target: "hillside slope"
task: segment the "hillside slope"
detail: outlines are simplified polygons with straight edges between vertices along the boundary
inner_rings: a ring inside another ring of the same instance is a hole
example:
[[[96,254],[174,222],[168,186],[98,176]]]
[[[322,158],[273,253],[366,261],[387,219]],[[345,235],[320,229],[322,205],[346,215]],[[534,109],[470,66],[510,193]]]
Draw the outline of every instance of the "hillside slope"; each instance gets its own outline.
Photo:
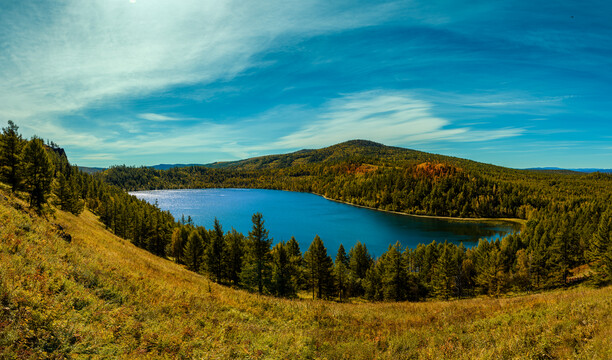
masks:
[[[292,153],[271,155],[226,162],[218,162],[204,165],[211,168],[223,168],[237,170],[277,169],[310,164],[332,164],[348,160],[356,162],[372,163],[376,165],[399,164],[403,166],[425,162],[444,162],[458,166],[481,166],[490,171],[504,169],[498,166],[480,163],[474,161],[453,157],[424,152],[405,148],[390,146],[366,140],[352,140],[319,149],[304,149]]]
[[[0,358],[56,357],[191,358],[389,358],[460,358],[464,359],[519,358],[573,358],[612,359],[612,287],[597,289],[579,287],[569,290],[499,299],[487,298],[445,302],[344,304],[320,301],[288,300],[258,296],[218,285],[169,261],[159,258],[107,232],[94,215],[86,211],[78,217],[58,210],[48,221],[24,210],[24,206],[17,200],[0,195]]]

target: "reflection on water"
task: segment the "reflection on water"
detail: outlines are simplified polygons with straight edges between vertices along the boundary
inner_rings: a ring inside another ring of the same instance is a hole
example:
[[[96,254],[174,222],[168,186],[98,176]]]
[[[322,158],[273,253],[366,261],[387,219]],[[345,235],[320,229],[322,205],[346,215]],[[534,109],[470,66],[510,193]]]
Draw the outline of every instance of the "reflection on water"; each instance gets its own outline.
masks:
[[[392,244],[399,241],[403,246],[413,248],[420,243],[427,244],[434,240],[441,242],[447,241],[457,243],[463,242],[466,247],[471,247],[481,238],[500,238],[510,232],[518,231],[517,224],[499,221],[492,222],[464,221],[416,217],[378,211],[349,205],[328,200],[314,194],[258,189],[201,189],[197,190],[162,190],[133,192],[132,194],[151,203],[158,201],[159,208],[170,211],[177,219],[182,215],[191,216],[195,223],[210,228],[216,216],[227,231],[233,227],[246,235],[251,228],[251,215],[256,212],[260,212],[264,215],[265,225],[275,242],[288,240],[291,236],[295,236],[304,252],[316,234],[322,238],[330,254],[334,256],[341,242],[348,251],[357,241],[364,242],[373,255],[380,255]]]

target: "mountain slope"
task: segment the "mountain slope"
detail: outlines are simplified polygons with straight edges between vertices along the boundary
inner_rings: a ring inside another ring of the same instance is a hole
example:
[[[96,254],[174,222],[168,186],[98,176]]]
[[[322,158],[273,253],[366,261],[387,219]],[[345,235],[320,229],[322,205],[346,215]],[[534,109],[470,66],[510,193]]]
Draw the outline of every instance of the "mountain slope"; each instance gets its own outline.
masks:
[[[174,358],[330,358],[453,358],[476,359],[503,358],[577,358],[608,359],[612,357],[609,341],[612,335],[612,286],[596,290],[583,287],[562,291],[499,299],[486,298],[445,302],[343,304],[323,301],[287,300],[258,296],[218,285],[169,261],[159,258],[107,232],[94,215],[86,211],[78,217],[58,210],[48,221],[24,210],[25,204],[4,194],[0,199],[0,358],[69,357],[143,358],[159,357]]]
[[[484,166],[491,169],[500,168],[493,165],[478,163],[473,161],[398,147],[389,146],[366,140],[352,140],[319,149],[306,149],[286,154],[270,155],[228,162],[218,162],[204,165],[211,168],[224,168],[238,170],[276,169],[311,164],[331,164],[343,161],[369,162],[378,165],[388,164],[407,165],[431,161],[436,162],[445,162],[460,166]]]

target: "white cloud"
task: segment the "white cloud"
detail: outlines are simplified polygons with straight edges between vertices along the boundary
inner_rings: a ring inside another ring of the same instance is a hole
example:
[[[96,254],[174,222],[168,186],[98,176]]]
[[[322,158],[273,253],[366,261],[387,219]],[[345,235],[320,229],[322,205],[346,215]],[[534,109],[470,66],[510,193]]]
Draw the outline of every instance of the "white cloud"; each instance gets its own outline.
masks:
[[[230,78],[255,64],[252,56],[281,44],[289,39],[373,24],[393,13],[393,6],[364,6],[348,11],[343,11],[323,1],[248,2],[201,0],[182,0],[178,2],[152,0],[133,2],[115,0],[103,0],[91,1],[69,0],[47,4],[41,2],[21,3],[19,11],[0,13],[2,28],[0,35],[0,100],[3,105],[0,111],[0,117],[18,120],[65,113],[114,101],[118,102],[178,85],[209,82]]]
[[[423,148],[427,145],[473,142],[482,142],[520,136],[527,130],[516,127],[477,129],[464,125],[455,125],[448,119],[434,115],[435,105],[431,102],[418,99],[410,92],[377,90],[345,95],[313,109],[302,105],[277,106],[252,118],[239,119],[231,123],[216,123],[204,120],[198,120],[180,127],[166,126],[157,130],[137,131],[120,137],[113,133],[96,136],[80,134],[48,123],[41,131],[69,150],[69,154],[76,162],[108,166],[115,162],[124,163],[128,158],[143,157],[152,159],[170,155],[167,161],[181,163],[186,155],[190,162],[204,163],[222,160],[231,160],[307,148],[325,147],[350,139],[367,139],[391,145]],[[158,114],[139,114],[140,118],[172,121],[174,117]],[[165,121],[153,121],[148,124],[165,124]],[[88,153],[103,154],[99,156],[78,155]]]
[[[282,148],[293,148],[326,146],[346,140],[355,139],[367,139],[391,145],[409,145],[435,141],[470,142],[487,141],[521,135],[525,129],[507,127],[499,129],[483,130],[473,130],[469,127],[453,127],[450,121],[433,114],[433,104],[413,97],[410,93],[393,91],[370,91],[345,96],[330,102],[321,111],[319,116],[309,124],[294,132],[279,139],[272,146]]]
[[[184,118],[168,116],[167,115],[151,113],[144,113],[137,115],[140,117],[139,118],[151,121],[158,122],[175,121],[179,121],[184,120]]]

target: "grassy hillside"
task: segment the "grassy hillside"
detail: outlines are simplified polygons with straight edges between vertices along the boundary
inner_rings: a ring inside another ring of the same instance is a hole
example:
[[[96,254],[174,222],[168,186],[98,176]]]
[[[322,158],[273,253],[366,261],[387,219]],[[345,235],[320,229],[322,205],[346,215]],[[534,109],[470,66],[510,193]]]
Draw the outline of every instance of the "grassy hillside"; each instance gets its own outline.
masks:
[[[444,302],[343,304],[323,301],[291,300],[263,297],[211,283],[204,277],[138,248],[106,231],[95,216],[86,210],[79,217],[58,210],[47,220],[25,210],[23,203],[3,194],[0,198],[0,358],[62,357],[183,358],[302,358],[323,359],[422,358],[499,359],[518,358],[549,359],[553,358],[612,359],[612,287],[597,289],[578,287],[546,293],[505,298],[482,298]]]

